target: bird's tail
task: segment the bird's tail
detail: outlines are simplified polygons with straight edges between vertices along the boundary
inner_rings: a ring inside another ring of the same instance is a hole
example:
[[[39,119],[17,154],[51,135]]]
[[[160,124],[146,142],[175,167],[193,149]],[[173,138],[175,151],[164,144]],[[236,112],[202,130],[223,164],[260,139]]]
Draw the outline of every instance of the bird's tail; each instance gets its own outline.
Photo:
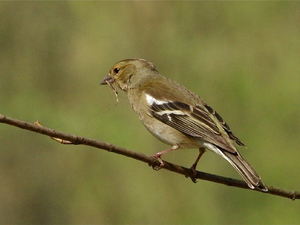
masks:
[[[235,154],[229,152],[225,150],[224,150],[220,152],[223,158],[225,158],[237,171],[242,177],[250,188],[253,189],[257,189],[266,192],[268,191],[267,187],[262,182],[260,177],[257,173],[250,165],[250,164],[245,161],[239,153]]]

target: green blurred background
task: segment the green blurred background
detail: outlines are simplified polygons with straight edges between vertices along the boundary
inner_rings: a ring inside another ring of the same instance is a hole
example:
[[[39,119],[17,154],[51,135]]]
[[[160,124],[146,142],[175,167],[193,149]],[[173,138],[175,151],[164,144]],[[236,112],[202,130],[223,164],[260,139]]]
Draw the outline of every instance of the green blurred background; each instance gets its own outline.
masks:
[[[30,122],[38,120],[45,126],[58,130],[108,142],[150,155],[168,148],[148,133],[132,110],[125,95],[120,93],[118,105],[113,93],[108,86],[98,86],[115,62],[127,58],[144,58],[154,63],[160,73],[173,79],[199,94],[204,100],[221,114],[238,137],[247,145],[248,149],[240,149],[243,155],[260,174],[266,184],[292,190],[300,190],[299,165],[300,154],[299,147],[300,124],[299,120],[300,70],[300,2],[63,2],[0,2],[0,74],[0,114]],[[86,146],[71,146],[61,145],[44,136],[5,125],[0,123],[0,224],[300,224],[300,203],[279,197],[202,181],[195,184],[182,176],[163,170],[156,172],[146,165],[137,161]],[[207,152],[200,163],[198,169],[208,172],[240,179],[236,171],[218,155]],[[189,167],[198,154],[198,150],[182,150],[166,154],[165,160]]]

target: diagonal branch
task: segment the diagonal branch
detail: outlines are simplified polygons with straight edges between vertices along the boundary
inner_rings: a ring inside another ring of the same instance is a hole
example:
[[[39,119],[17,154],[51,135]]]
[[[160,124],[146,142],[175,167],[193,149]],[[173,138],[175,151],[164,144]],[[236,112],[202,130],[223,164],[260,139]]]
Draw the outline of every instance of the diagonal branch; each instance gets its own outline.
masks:
[[[60,140],[64,143],[69,143],[76,145],[85,145],[105,150],[132,158],[143,162],[147,163],[153,167],[160,166],[158,160],[151,156],[149,156],[107,143],[100,141],[71,134],[65,133],[41,126],[38,122],[34,124],[11,118],[5,116],[0,114],[0,123],[3,123],[18,127],[22,129],[29,130],[41,134],[46,135],[56,140]],[[246,189],[250,190],[244,181],[234,179],[197,171],[197,178],[200,179],[222,184]],[[267,186],[269,191],[263,193],[275,195],[292,199],[293,200],[300,199],[300,192],[287,190],[270,186]],[[164,161],[164,169],[184,175],[189,178],[192,174],[192,172],[190,169],[174,164]]]

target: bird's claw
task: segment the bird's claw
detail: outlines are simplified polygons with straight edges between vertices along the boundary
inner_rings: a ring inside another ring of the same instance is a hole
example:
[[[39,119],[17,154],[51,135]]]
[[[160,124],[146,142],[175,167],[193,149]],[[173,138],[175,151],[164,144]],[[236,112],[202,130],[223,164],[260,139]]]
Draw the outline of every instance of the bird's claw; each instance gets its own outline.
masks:
[[[186,178],[190,178],[191,179],[193,183],[197,183],[197,172],[194,166],[194,165],[190,168],[191,172],[190,174],[185,176]]]
[[[156,155],[152,156],[156,158],[159,163],[159,165],[157,165],[157,162],[149,164],[149,166],[150,166],[155,170],[157,171],[164,167],[164,164],[162,158],[161,160],[161,155],[157,154]]]

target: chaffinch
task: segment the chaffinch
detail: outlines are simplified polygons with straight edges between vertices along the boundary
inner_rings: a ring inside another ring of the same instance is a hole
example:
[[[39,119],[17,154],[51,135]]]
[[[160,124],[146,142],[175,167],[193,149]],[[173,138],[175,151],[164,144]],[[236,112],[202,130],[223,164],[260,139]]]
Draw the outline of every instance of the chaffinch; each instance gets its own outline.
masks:
[[[115,90],[112,85],[115,84],[126,93],[133,108],[146,128],[158,139],[173,147],[153,155],[160,161],[160,167],[164,166],[161,156],[167,152],[181,148],[199,148],[199,155],[191,168],[196,174],[196,167],[199,160],[205,151],[207,149],[219,155],[228,161],[237,171],[251,189],[257,189],[263,191],[268,190],[257,173],[242,157],[234,145],[233,142],[241,146],[245,146],[233,133],[219,114],[203,101],[200,97],[174,81],[159,74],[154,65],[143,59],[125,59],[115,64],[111,69],[108,76],[102,80],[101,84],[107,84]]]

